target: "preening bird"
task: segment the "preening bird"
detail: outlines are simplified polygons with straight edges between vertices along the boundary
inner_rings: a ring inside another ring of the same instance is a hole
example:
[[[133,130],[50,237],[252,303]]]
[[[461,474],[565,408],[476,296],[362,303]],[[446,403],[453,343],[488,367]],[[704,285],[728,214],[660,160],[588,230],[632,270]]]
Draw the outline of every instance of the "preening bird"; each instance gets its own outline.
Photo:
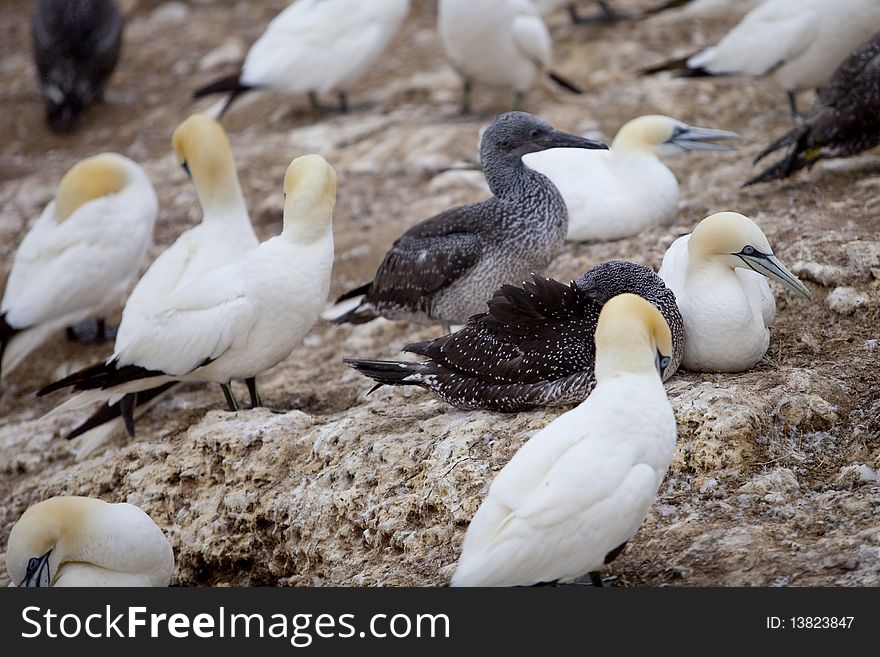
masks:
[[[68,387],[81,392],[53,412],[76,408],[99,401],[114,403],[126,394],[152,389],[172,381],[229,383],[232,379],[252,379],[287,358],[313,325],[328,296],[333,255],[332,214],[336,196],[336,174],[332,167],[319,155],[305,155],[292,161],[284,179],[285,196],[283,233],[263,243],[232,264],[209,271],[165,299],[131,339],[104,363],[87,368],[41,390],[41,394]]]
[[[521,112],[509,112],[494,119],[483,135],[480,147],[481,164],[493,196],[487,200],[451,209],[415,225],[393,244],[371,282],[342,296],[338,302],[363,295],[357,307],[334,319],[336,323],[362,323],[379,317],[443,323],[447,330],[449,324],[463,324],[470,316],[482,311],[485,303],[502,284],[522,281],[532,272],[539,272],[547,267],[562,245],[566,234],[568,217],[564,202],[555,186],[544,176],[524,165],[522,155],[550,148],[605,149],[604,144],[560,131],[534,116]]]
[[[733,132],[689,126],[678,120],[663,116],[649,115],[634,119],[621,128],[608,151],[592,152],[570,149],[554,149],[524,156],[526,165],[544,174],[556,185],[565,200],[569,214],[568,239],[574,241],[612,240],[635,235],[649,227],[671,223],[678,214],[679,186],[673,173],[660,159],[675,153],[694,151],[729,151],[734,149],[711,141],[736,139],[740,136]]]
[[[694,371],[737,372],[752,368],[765,354],[769,344],[769,327],[775,319],[775,301],[766,278],[774,279],[787,288],[809,299],[812,293],[774,256],[765,234],[751,219],[734,212],[721,212],[710,216],[701,221],[691,234],[679,238],[670,247],[664,257],[659,274],[674,293],[684,322],[685,346],[682,367]]]
[[[671,331],[659,311],[646,300],[626,293],[609,300],[602,308],[596,330],[595,390],[582,404],[563,414],[528,440],[494,479],[485,498],[468,527],[451,586],[511,586],[570,581],[589,572],[595,584],[602,584],[597,572],[620,552],[644,521],[675,452],[676,424],[661,378],[673,355]]]
[[[237,261],[259,244],[247,211],[227,134],[218,122],[202,114],[194,114],[179,125],[171,137],[175,157],[194,184],[203,213],[202,223],[182,233],[173,244],[159,255],[139,281],[126,302],[116,339],[116,352],[127,345],[170,296],[209,271]],[[99,444],[115,432],[125,428],[133,436],[135,409],[146,410],[148,402],[154,401],[173,384],[167,383],[152,390],[144,390],[127,396],[112,405],[104,404],[87,420],[67,435],[68,439],[83,435],[83,444]],[[255,392],[255,382],[248,380],[248,386]],[[228,387],[223,387],[228,399],[232,394]]]
[[[78,120],[89,105],[101,96],[107,81],[117,65],[122,43],[123,19],[114,0],[38,0],[33,13],[32,32],[34,58],[40,79],[40,85],[47,104],[47,120],[51,128],[59,132],[68,132]]]
[[[880,144],[880,31],[853,52],[836,71],[829,82],[820,91],[803,125],[792,130],[763,150],[755,160],[755,164],[771,153],[790,146],[790,151],[784,158],[747,182],[746,185],[786,178],[802,169],[812,167],[819,159],[851,156]]]
[[[373,390],[382,385],[412,385],[428,389],[448,403],[460,408],[515,412],[539,406],[557,406],[581,403],[595,386],[594,368],[596,351],[594,336],[601,308],[610,299],[624,293],[637,294],[658,308],[671,330],[673,350],[670,363],[664,373],[664,380],[677,370],[684,351],[683,323],[673,294],[651,269],[634,263],[617,260],[593,266],[569,285],[536,275],[521,287],[503,285],[489,301],[487,312],[472,317],[461,330],[431,341],[408,345],[403,350],[421,356],[419,361],[387,361],[344,359],[348,365],[377,382]]]
[[[875,0],[766,0],[747,14],[718,44],[693,55],[651,68],[644,72],[652,73],[664,70],[674,70],[687,77],[711,75],[745,74],[760,77],[769,77],[786,90],[793,115],[797,115],[796,92],[816,88],[827,82],[835,70],[853,49],[880,29],[880,3]]]
[[[13,585],[21,587],[164,587],[169,585],[174,569],[174,559],[172,547],[162,531],[149,516],[137,507],[126,503],[111,504],[94,498],[65,496],[47,499],[28,508],[11,530],[7,544],[6,557],[7,572]]]
[[[98,320],[97,339],[104,339],[104,317],[118,308],[136,276],[151,242],[158,204],[153,187],[143,170],[133,161],[117,154],[104,153],[80,161],[63,176],[54,200],[50,202],[24,238],[15,254],[0,307],[0,371],[6,377],[34,350],[55,332],[88,320]]]
[[[347,90],[375,65],[391,41],[409,12],[409,0],[296,0],[270,22],[264,33],[250,48],[240,72],[212,83],[195,92],[195,97],[228,92],[229,96],[221,112],[221,116],[241,93],[257,89],[275,89],[293,94],[308,94],[312,106],[322,110],[317,94],[338,94],[340,111],[348,111]]]
[[[451,65],[463,79],[461,113],[470,112],[470,93],[474,83],[513,90],[517,94],[513,109],[519,109],[524,95],[535,83],[551,79],[563,88],[575,93],[581,93],[580,89],[551,70],[552,60],[552,47],[550,35],[540,15],[531,0],[438,0],[438,31],[444,52]]]

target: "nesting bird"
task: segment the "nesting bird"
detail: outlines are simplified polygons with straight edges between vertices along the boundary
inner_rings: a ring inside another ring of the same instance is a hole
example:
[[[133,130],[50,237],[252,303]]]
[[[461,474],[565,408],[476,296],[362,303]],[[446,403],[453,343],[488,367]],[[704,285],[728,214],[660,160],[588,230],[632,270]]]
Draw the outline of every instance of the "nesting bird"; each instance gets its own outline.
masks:
[[[275,89],[292,94],[307,94],[313,107],[323,110],[317,94],[338,94],[340,111],[348,111],[347,90],[375,65],[409,12],[409,0],[296,0],[270,22],[264,33],[250,48],[240,72],[212,83],[195,92],[195,97],[228,92],[229,96],[221,111],[221,116],[237,97],[248,90]]]
[[[775,319],[775,301],[766,278],[774,279],[785,287],[810,299],[812,294],[774,255],[765,235],[751,219],[735,212],[722,212],[710,216],[701,221],[692,233],[676,240],[665,254],[659,274],[674,293],[684,322],[685,346],[682,367],[693,371],[738,372],[754,366],[766,353],[769,343],[769,327]]]
[[[258,245],[242,193],[227,133],[218,122],[202,114],[194,114],[181,123],[173,133],[172,144],[176,159],[194,184],[202,210],[202,223],[182,233],[173,244],[159,255],[139,281],[126,301],[116,338],[115,351],[124,348],[170,296],[209,271],[237,261]],[[83,443],[100,444],[105,437],[125,427],[130,435],[134,435],[134,417],[136,406],[144,410],[146,402],[155,400],[172,384],[166,384],[149,391],[145,390],[127,396],[112,405],[104,404],[88,419],[66,437],[72,438],[85,434]],[[224,393],[231,396],[231,391],[224,387]],[[248,381],[249,388],[256,382]]]
[[[158,204],[153,187],[143,170],[132,160],[113,153],[105,153],[80,161],[65,174],[60,183],[55,199],[49,203],[24,238],[15,254],[0,307],[0,369],[4,378],[55,331],[89,320],[98,320],[97,339],[103,339],[105,316],[116,310],[136,277],[151,242]]]
[[[589,395],[595,384],[594,368],[596,356],[594,336],[601,309],[611,298],[627,293],[639,295],[658,309],[670,328],[672,337],[671,360],[664,373],[664,380],[677,370],[684,352],[683,322],[673,294],[653,270],[628,261],[610,261],[592,267],[569,285],[535,275],[532,282],[519,287],[503,285],[488,303],[488,311],[472,317],[461,330],[434,340],[405,346],[404,350],[424,357],[418,361],[385,361],[346,359],[346,363],[380,385],[412,385],[428,389],[448,403],[460,408],[515,412],[539,406],[557,406],[580,403]]]
[[[718,44],[693,55],[648,69],[648,73],[666,70],[678,70],[682,76],[745,74],[759,77],[768,76],[788,92],[790,109],[797,116],[796,92],[816,88],[824,84],[852,50],[880,29],[880,4],[874,0],[767,0],[747,14]]]
[[[755,163],[779,149],[791,146],[789,153],[781,160],[747,182],[746,185],[786,178],[802,169],[812,167],[819,159],[851,156],[880,144],[880,31],[853,52],[836,71],[829,82],[820,91],[803,125],[792,130],[763,150],[755,159]]]
[[[582,404],[562,415],[527,441],[495,478],[486,497],[469,525],[451,586],[511,586],[570,581],[589,572],[595,583],[602,584],[597,572],[620,552],[644,521],[675,452],[676,424],[661,378],[672,359],[672,338],[668,326],[657,308],[638,296],[626,294],[612,298],[602,308],[596,330],[596,388]]]
[[[116,4],[113,0],[38,0],[34,11],[32,25],[33,53],[47,107],[47,120],[51,128],[59,132],[69,131],[89,105],[101,96],[106,83],[116,66],[121,49],[123,21]]]
[[[87,368],[41,390],[41,395],[67,386],[81,392],[53,412],[76,408],[99,401],[113,404],[126,394],[152,389],[172,381],[211,382],[228,385],[232,379],[251,379],[287,358],[313,325],[328,296],[333,255],[332,214],[336,197],[336,174],[332,167],[319,155],[305,155],[292,161],[284,179],[285,200],[283,233],[264,242],[236,262],[207,272],[164,299],[140,328],[107,362]],[[257,404],[261,403],[254,387]]]
[[[372,282],[344,295],[339,301],[363,295],[356,307],[335,319],[336,323],[361,323],[381,316],[391,319],[406,319],[443,323],[448,331],[448,324],[463,324],[470,316],[482,311],[486,301],[501,284],[521,281],[533,271],[541,271],[547,267],[562,245],[567,231],[568,215],[564,202],[555,186],[544,176],[524,165],[522,155],[551,148],[605,149],[604,144],[566,133],[527,113],[510,112],[495,118],[483,135],[480,147],[481,162],[492,197],[483,201],[451,209],[415,225],[396,241],[382,262]]]
[[[112,504],[88,497],[53,497],[29,507],[13,527],[8,539],[6,553],[7,572],[13,585],[21,587],[164,587],[169,585],[174,569],[174,558],[171,546],[161,529],[138,507],[125,503]]]
[[[552,47],[550,35],[540,15],[531,0],[438,0],[438,30],[445,55],[452,66],[463,79],[461,111],[467,114],[470,110],[470,94],[474,83],[515,91],[514,109],[520,108],[524,94],[536,83],[551,79],[563,88],[574,93],[581,93],[580,89],[551,70],[552,60]]]
[[[679,152],[698,151],[730,151],[730,147],[712,141],[736,139],[740,136],[729,131],[692,127],[670,117],[650,115],[631,120],[621,128],[608,151],[591,152],[569,149],[555,149],[527,155],[524,159],[526,165],[544,174],[556,185],[565,200],[569,214],[568,239],[574,241],[593,241],[612,240],[634,235],[652,226],[671,223],[677,215],[679,195],[678,183],[672,171],[661,161],[662,157]]]

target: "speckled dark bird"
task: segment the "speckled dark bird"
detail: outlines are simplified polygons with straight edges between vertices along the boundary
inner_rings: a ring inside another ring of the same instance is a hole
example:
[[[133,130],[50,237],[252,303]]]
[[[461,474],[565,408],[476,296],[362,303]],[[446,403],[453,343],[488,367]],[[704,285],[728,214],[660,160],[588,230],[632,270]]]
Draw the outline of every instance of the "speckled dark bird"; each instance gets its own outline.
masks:
[[[539,406],[556,406],[579,403],[588,396],[594,386],[595,331],[601,307],[609,299],[623,293],[637,293],[657,307],[670,326],[673,339],[672,361],[666,371],[666,378],[676,371],[682,359],[684,347],[683,321],[672,292],[652,269],[630,262],[616,260],[594,266],[569,285],[536,275],[521,287],[506,285],[500,288],[488,303],[488,312],[476,315],[459,331],[432,341],[408,345],[403,350],[426,357],[416,362],[345,359],[347,364],[382,385],[414,385],[431,390],[446,402],[461,408],[515,412]]]
[[[47,103],[47,119],[51,128],[59,132],[68,132],[88,106],[102,94],[105,84],[116,66],[121,50],[123,19],[114,0],[38,0],[33,16],[32,32],[34,57],[40,80],[40,84]]]
[[[812,167],[819,159],[851,156],[880,144],[880,31],[854,51],[835,72],[829,82],[821,90],[809,113],[805,124],[792,130],[763,150],[755,159],[756,163],[771,153],[785,147],[793,146],[787,156],[747,182],[746,185],[786,178],[806,167]]]
[[[495,118],[485,132],[480,147],[480,158],[487,183],[494,196],[481,202],[453,208],[415,225],[396,241],[382,262],[372,282],[340,297],[341,301],[364,294],[357,307],[334,320],[338,323],[362,323],[378,317],[434,322],[463,324],[469,317],[481,311],[485,302],[500,285],[523,280],[529,273],[546,268],[562,246],[568,228],[568,212],[560,193],[549,179],[523,163],[522,155],[552,148],[608,149],[604,144],[560,131],[535,116],[522,112],[508,112]]]

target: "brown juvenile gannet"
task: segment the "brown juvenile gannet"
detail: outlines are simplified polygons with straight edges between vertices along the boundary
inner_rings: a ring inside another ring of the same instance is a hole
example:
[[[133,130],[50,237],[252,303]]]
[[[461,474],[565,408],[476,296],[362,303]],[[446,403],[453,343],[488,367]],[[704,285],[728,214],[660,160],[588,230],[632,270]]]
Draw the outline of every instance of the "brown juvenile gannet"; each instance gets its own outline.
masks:
[[[880,144],[880,31],[853,52],[836,71],[827,85],[822,88],[804,124],[792,130],[763,150],[755,159],[755,164],[774,151],[791,146],[790,152],[783,159],[748,181],[746,185],[786,178],[804,168],[811,168],[819,159],[851,156]]]
[[[579,403],[587,397],[595,385],[594,367],[596,354],[594,336],[601,308],[609,299],[624,293],[637,294],[656,306],[672,330],[673,352],[664,376],[669,378],[677,369],[684,354],[684,328],[674,295],[650,268],[618,259],[594,266],[569,285],[535,275],[532,283],[523,283],[522,287],[503,285],[488,303],[487,312],[474,316],[461,330],[435,340],[408,345],[403,350],[423,356],[418,362],[345,359],[347,364],[378,383],[371,391],[383,385],[414,385],[430,390],[448,403],[460,408],[515,412],[539,406],[556,406]]]
[[[548,178],[526,166],[521,159],[523,155],[551,148],[607,149],[604,144],[560,131],[535,116],[521,112],[509,112],[496,117],[485,132],[480,145],[481,162],[492,197],[481,202],[453,208],[415,225],[394,243],[371,282],[340,297],[339,302],[364,294],[358,306],[333,321],[337,323],[362,323],[379,317],[437,322],[460,324],[483,309],[485,302],[501,284],[523,281],[531,272],[546,269],[563,244],[568,229],[568,212],[560,193]]]
[[[121,48],[123,21],[117,6],[113,0],[38,0],[34,11],[32,25],[33,52],[40,79],[40,84],[47,103],[47,120],[51,128],[58,132],[68,132],[90,104],[101,96],[105,85],[117,64]]]

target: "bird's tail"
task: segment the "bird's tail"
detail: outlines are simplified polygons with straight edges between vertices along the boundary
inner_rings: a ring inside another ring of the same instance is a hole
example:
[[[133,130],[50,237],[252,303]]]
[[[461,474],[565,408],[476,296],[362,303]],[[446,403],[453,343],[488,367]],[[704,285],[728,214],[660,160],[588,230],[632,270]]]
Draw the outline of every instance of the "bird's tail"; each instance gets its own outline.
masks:
[[[371,283],[368,283],[346,292],[338,297],[333,304],[320,315],[322,319],[338,324],[352,323],[356,324],[365,323],[377,317],[367,305],[363,304],[363,297],[370,291]]]
[[[219,113],[218,118],[222,117],[236,99],[242,94],[254,88],[254,86],[243,83],[240,81],[241,72],[224,77],[196,90],[193,95],[195,99],[219,93],[229,93],[228,98]]]
[[[12,338],[20,332],[20,330],[13,327],[9,324],[6,318],[6,313],[3,313],[0,317],[0,376],[5,373],[7,368],[5,366],[4,359],[7,347]]]
[[[668,60],[657,65],[639,70],[639,74],[643,76],[650,75],[666,71],[672,72],[678,77],[702,77],[713,76],[716,75],[701,67],[689,67],[687,63],[695,53],[690,54],[679,58]]]
[[[746,182],[743,186],[783,179],[806,167],[811,167],[822,155],[821,149],[815,148],[811,149],[807,147],[807,141],[809,134],[809,126],[802,126],[791,131],[760,152],[753,162],[756,163],[771,153],[781,148],[792,145],[792,149],[784,158],[772,165],[756,176]]]
[[[559,86],[567,91],[577,95],[583,94],[583,89],[579,86],[555,72],[549,70],[548,74],[548,78]]]
[[[38,325],[25,329],[17,329],[9,325],[4,316],[0,321],[0,376],[5,377],[11,373],[27,356],[49,338],[53,332],[58,330],[59,324],[52,322],[46,324]]]
[[[653,7],[651,7],[642,11],[639,17],[643,19],[669,10],[678,8],[687,4],[692,0],[667,0],[667,1]]]
[[[356,370],[361,374],[377,382],[377,385],[370,390],[368,395],[383,385],[414,385],[427,388],[428,383],[425,379],[426,364],[417,362],[366,360],[344,358],[343,362]]]

